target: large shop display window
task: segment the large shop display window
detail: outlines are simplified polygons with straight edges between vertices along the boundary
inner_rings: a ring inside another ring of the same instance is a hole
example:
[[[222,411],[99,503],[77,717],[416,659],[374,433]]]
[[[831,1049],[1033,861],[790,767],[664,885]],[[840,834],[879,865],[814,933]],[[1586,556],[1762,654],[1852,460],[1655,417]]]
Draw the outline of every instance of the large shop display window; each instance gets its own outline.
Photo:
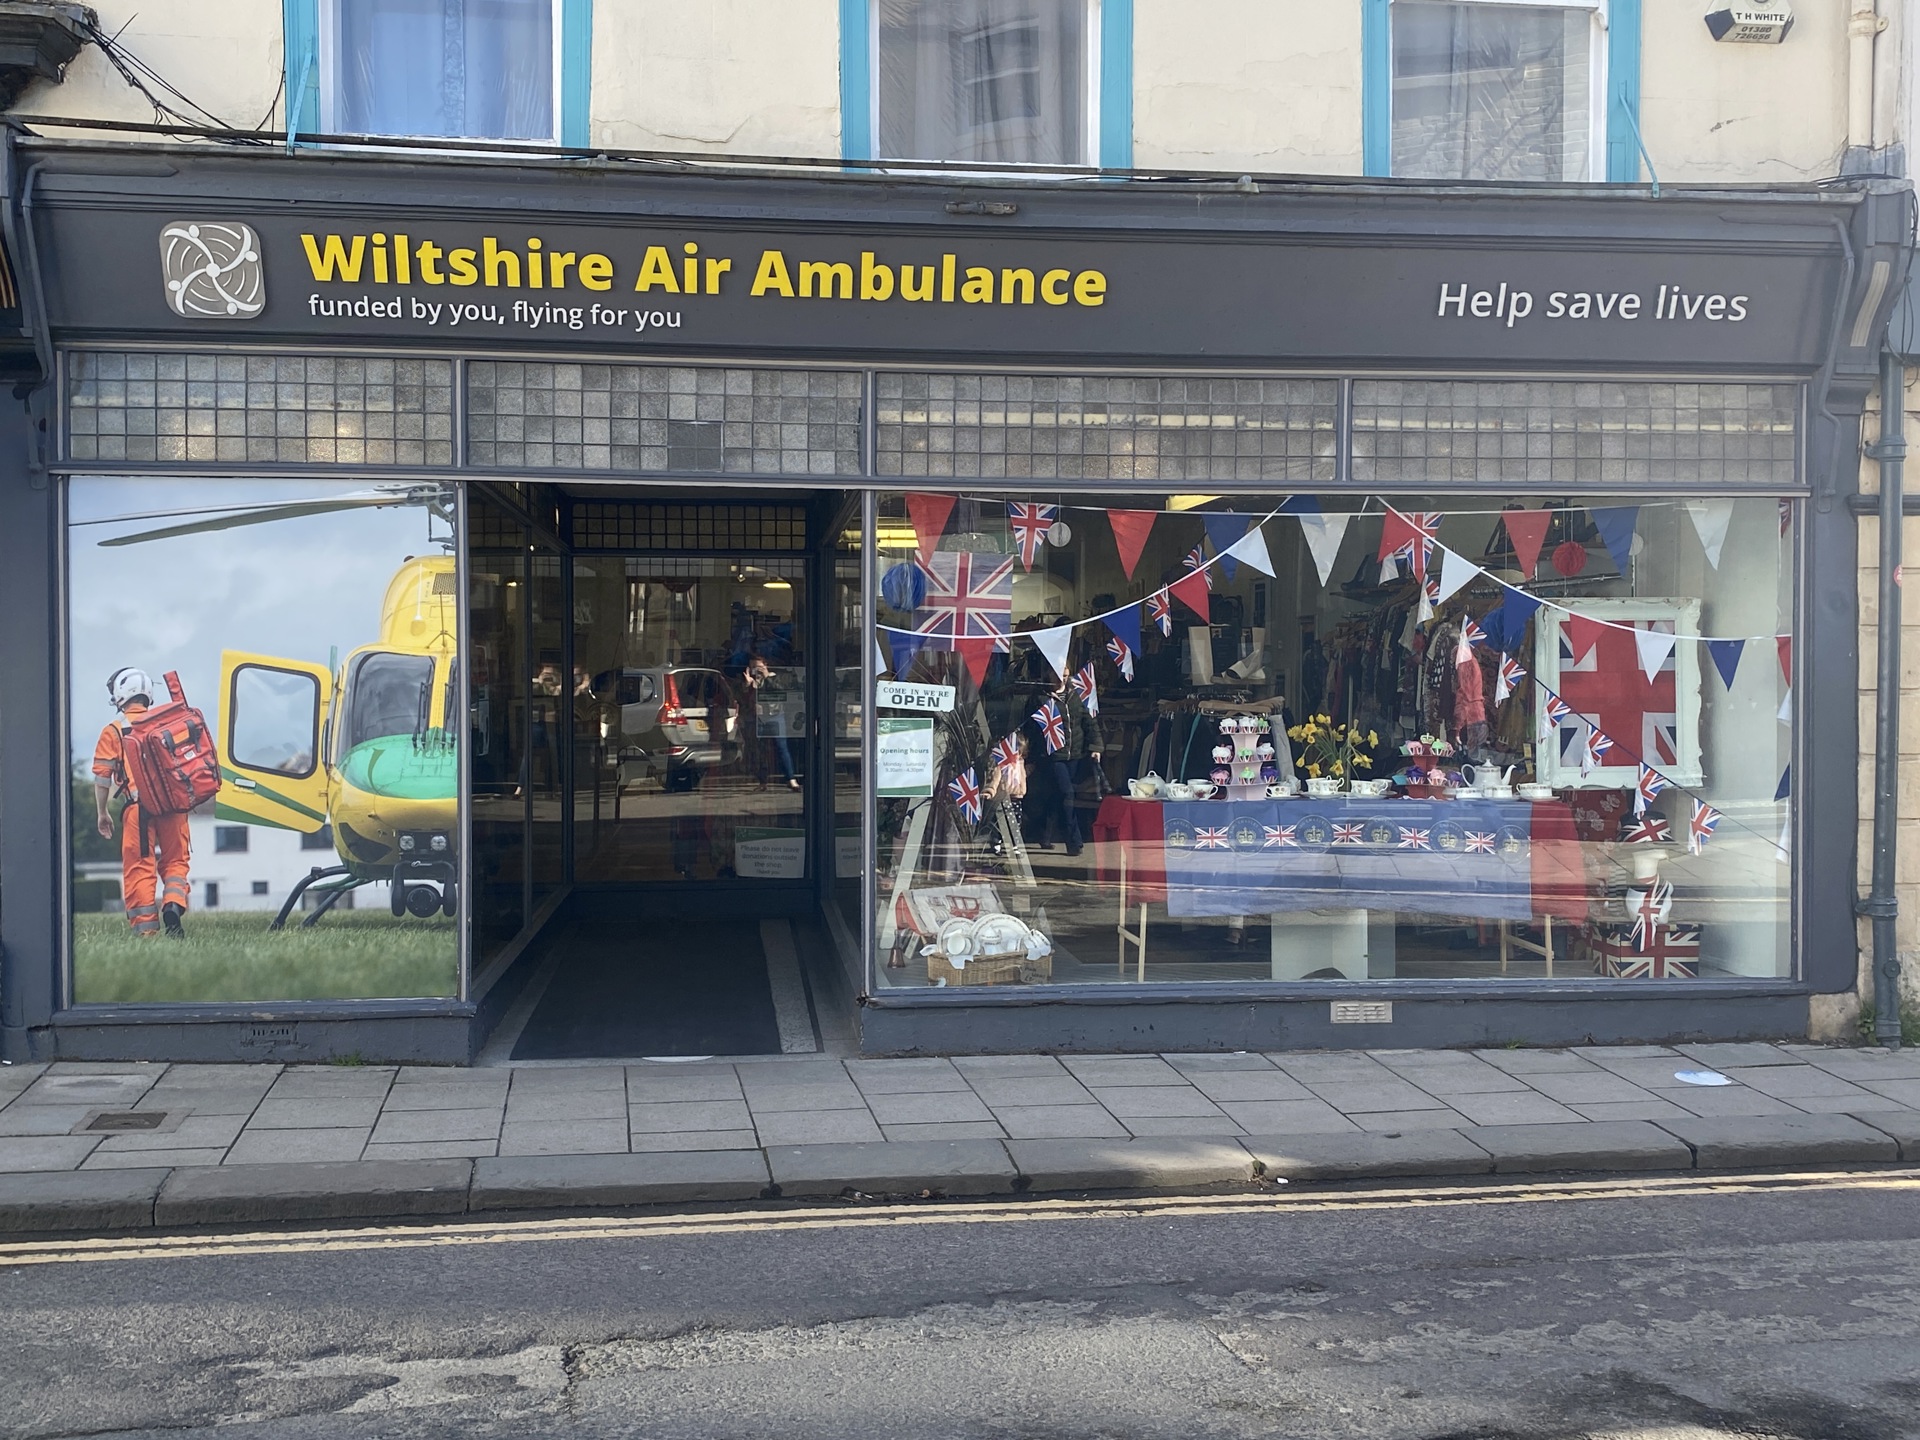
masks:
[[[75,1003],[452,996],[458,990],[460,679],[455,509],[451,487],[326,482],[88,478],[69,483],[67,536],[72,877],[72,992]]]
[[[877,534],[877,985],[890,987],[1393,978],[1608,977],[1685,983],[1790,973],[1793,506],[1774,497],[1006,496],[917,492],[882,496]]]

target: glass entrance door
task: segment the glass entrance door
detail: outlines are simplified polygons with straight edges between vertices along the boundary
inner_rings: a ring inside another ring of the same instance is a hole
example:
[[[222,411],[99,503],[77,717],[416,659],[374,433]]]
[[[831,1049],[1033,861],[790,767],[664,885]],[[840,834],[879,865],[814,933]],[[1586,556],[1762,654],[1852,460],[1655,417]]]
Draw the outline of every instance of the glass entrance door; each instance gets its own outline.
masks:
[[[593,553],[573,560],[573,689],[574,879],[584,883],[798,882],[807,878],[807,606],[805,560],[799,556],[692,557],[667,553]]]

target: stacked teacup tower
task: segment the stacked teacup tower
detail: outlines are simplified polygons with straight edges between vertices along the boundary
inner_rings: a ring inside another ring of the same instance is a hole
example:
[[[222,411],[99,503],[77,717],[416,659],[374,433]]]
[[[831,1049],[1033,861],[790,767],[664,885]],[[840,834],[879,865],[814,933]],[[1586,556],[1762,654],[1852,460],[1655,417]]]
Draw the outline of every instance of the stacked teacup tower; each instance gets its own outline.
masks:
[[[1230,715],[1219,721],[1226,742],[1215,748],[1213,779],[1230,800],[1251,800],[1265,798],[1267,785],[1277,776],[1274,747],[1270,739],[1271,721],[1266,716]]]

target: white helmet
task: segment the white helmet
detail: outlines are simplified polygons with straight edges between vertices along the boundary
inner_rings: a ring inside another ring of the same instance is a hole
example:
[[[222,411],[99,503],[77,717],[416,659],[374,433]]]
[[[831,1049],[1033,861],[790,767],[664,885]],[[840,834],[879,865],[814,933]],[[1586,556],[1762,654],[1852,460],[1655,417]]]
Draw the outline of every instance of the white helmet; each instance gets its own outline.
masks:
[[[137,697],[151,703],[155,688],[151,677],[138,668],[124,667],[111,674],[106,683],[110,701],[115,709],[123,709]]]

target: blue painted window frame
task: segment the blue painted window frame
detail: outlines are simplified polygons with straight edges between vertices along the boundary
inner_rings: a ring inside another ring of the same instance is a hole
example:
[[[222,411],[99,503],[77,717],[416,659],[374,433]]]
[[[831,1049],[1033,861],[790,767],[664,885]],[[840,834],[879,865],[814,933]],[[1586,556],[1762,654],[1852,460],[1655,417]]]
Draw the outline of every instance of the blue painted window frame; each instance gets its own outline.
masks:
[[[287,133],[290,148],[301,135],[320,132],[320,6],[327,0],[283,0]],[[562,0],[560,44],[561,76],[559,144],[582,149],[590,145],[590,119],[593,0]]]
[[[1607,0],[1605,140],[1605,180],[1614,183],[1634,183],[1640,179],[1641,140],[1639,135],[1642,0]],[[1362,0],[1362,95],[1363,173],[1370,176],[1391,175],[1391,115],[1392,61],[1390,0]]]
[[[1099,74],[1097,162],[1102,169],[1131,169],[1133,157],[1133,60],[1134,0],[1099,0]],[[842,156],[848,160],[904,157],[877,157],[873,121],[873,0],[839,0]]]

